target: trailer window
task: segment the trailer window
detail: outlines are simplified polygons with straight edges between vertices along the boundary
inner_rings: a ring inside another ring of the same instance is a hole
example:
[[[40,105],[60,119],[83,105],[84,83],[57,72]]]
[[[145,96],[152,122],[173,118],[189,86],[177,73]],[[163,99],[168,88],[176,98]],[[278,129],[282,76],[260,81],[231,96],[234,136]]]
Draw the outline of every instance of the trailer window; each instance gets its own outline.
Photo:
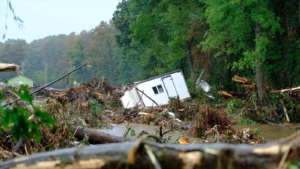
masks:
[[[155,94],[162,93],[164,92],[162,85],[160,85],[152,87],[153,90]]]

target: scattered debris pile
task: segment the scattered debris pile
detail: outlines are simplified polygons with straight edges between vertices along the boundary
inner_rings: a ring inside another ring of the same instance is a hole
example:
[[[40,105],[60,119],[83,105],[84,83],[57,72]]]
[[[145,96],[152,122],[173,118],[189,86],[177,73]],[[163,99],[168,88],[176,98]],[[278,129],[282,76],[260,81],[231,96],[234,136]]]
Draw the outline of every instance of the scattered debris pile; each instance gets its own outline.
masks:
[[[221,95],[227,96],[229,97],[233,97],[248,98],[251,93],[251,91],[256,91],[256,85],[254,84],[246,78],[243,78],[238,76],[234,76],[232,79],[233,81],[238,82],[242,84],[241,87],[245,88],[247,90],[244,92],[226,91],[218,91],[218,94]]]
[[[248,99],[249,98],[249,94],[251,94],[251,92],[256,92],[257,88],[255,83],[253,83],[249,80],[247,78],[236,76],[235,75],[232,79],[233,81],[238,82],[242,84],[241,87],[245,89],[245,92],[227,91],[218,91],[218,94],[221,95],[229,97],[233,97],[244,98]],[[295,88],[290,88],[278,90],[270,89],[267,88],[266,91],[267,91],[271,94],[281,94],[288,95],[294,98],[300,99],[300,87],[293,87]]]
[[[197,103],[181,102],[179,97],[170,99],[169,104],[162,106],[139,108],[135,107],[130,109],[125,109],[119,100],[123,95],[123,90],[112,86],[104,79],[95,79],[95,78],[78,86],[62,90],[61,89],[45,88],[34,94],[36,100],[43,100],[36,105],[49,114],[52,118],[56,120],[56,125],[49,129],[41,125],[41,142],[37,143],[31,140],[26,141],[19,149],[17,153],[6,155],[8,154],[1,155],[6,159],[10,156],[29,154],[74,146],[74,141],[79,141],[86,144],[95,144],[113,142],[124,142],[125,138],[104,134],[96,130],[96,129],[108,124],[131,123],[135,123],[151,125],[157,125],[159,130],[159,138],[154,137],[155,141],[164,143],[163,137],[165,133],[174,130],[188,130],[192,136],[204,138],[205,142],[221,142],[239,144],[239,143],[256,144],[265,143],[265,140],[259,136],[259,132],[255,130],[246,129],[236,132],[232,127],[232,123],[222,110],[198,106]],[[9,131],[2,131],[0,142],[0,152],[11,152],[16,143],[11,137]],[[234,77],[233,80],[241,83],[244,88],[250,92],[256,90],[246,78]],[[7,87],[2,90],[5,99],[18,98],[11,92],[11,88]],[[188,136],[184,136],[177,141],[181,144],[189,144]],[[223,94],[232,97],[237,96],[237,93],[224,92]],[[239,95],[247,98],[248,92]]]
[[[200,137],[205,136],[208,130],[209,130],[215,126],[216,124],[217,126],[217,128],[216,128],[219,133],[224,133],[224,132],[228,126],[232,125],[232,124],[228,117],[220,112],[215,112],[211,109],[207,108],[204,116],[198,120],[198,122],[193,126],[191,131],[193,136]]]

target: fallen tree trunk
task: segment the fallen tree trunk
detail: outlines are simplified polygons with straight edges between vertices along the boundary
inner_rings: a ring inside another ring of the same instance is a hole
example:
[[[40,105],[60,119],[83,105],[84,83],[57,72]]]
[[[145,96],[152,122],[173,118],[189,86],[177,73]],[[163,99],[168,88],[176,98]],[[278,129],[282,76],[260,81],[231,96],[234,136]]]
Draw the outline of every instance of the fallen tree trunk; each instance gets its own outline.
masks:
[[[0,163],[0,169],[13,168],[101,168],[200,168],[222,168],[264,169],[287,168],[293,164],[299,165],[300,155],[300,137],[294,138],[296,139],[259,145],[244,145],[246,144],[237,145],[220,143],[212,144],[194,144],[190,145],[186,144],[182,145],[176,144],[162,144],[150,142],[146,140],[142,140],[135,142],[112,143],[103,145],[91,146],[80,148],[71,148],[58,150],[21,157]]]
[[[297,90],[300,90],[300,86],[298,87],[293,88],[278,90],[272,90],[271,93],[280,93],[289,92]]]
[[[94,144],[112,143],[120,142],[124,142],[126,140],[122,137],[115,136],[104,132],[99,131],[95,129],[91,129],[78,126],[72,126],[72,127],[74,134],[74,135],[77,139],[82,140],[86,137],[87,137],[89,143]]]

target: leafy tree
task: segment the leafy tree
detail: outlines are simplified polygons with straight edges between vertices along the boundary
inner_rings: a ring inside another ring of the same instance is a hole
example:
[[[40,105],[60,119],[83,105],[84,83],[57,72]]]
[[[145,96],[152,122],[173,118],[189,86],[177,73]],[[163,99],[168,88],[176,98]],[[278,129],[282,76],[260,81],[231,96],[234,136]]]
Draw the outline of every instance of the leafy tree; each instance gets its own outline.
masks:
[[[24,61],[27,56],[27,44],[25,40],[16,40],[10,39],[6,41],[5,42],[1,51],[0,54],[0,63],[12,63],[16,64],[20,66],[24,63]],[[16,76],[17,74],[14,72],[6,72],[1,75],[3,80],[7,80]],[[23,69],[23,67],[20,68]]]
[[[140,78],[145,78],[170,71],[180,68],[188,75],[194,72],[194,61],[193,50],[197,49],[197,46],[200,41],[205,31],[199,31],[199,27],[206,25],[202,11],[205,9],[205,5],[201,2],[197,1],[175,1],[165,0],[143,1],[132,0],[128,1],[123,1],[118,5],[118,9],[114,14],[114,19],[116,27],[120,30],[121,34],[117,37],[122,40],[117,41],[120,46],[124,47],[127,57],[138,63],[138,67],[143,70],[139,75]],[[129,58],[134,55],[129,55],[134,51],[140,54],[138,58]]]
[[[68,51],[66,55],[71,59],[71,65],[77,67],[81,65],[83,60],[85,59],[84,48],[85,48],[83,43],[80,39],[76,41],[74,46],[73,49]]]
[[[15,140],[19,140],[22,144],[22,141],[27,139],[34,138],[38,142],[39,142],[41,138],[41,134],[40,127],[43,125],[47,126],[54,125],[55,121],[46,113],[42,111],[38,108],[33,105],[33,99],[31,95],[29,94],[28,87],[26,86],[21,85],[19,90],[13,89],[13,92],[17,94],[20,98],[22,100],[26,102],[32,106],[34,110],[33,112],[32,112],[35,118],[38,119],[37,121],[29,119],[30,114],[31,114],[29,110],[24,108],[18,107],[9,108],[3,109],[5,108],[0,107],[1,116],[0,117],[1,122],[0,125],[0,131],[1,133],[3,129],[8,130],[10,130],[12,135]],[[2,93],[0,93],[0,102],[2,98]]]
[[[226,1],[212,0],[214,1],[205,0],[204,2],[209,6],[206,10],[207,21],[211,27],[207,30],[206,39],[202,44],[205,50],[217,50],[216,56],[224,55],[228,56],[233,55],[240,55],[241,57],[233,63],[233,67],[242,70],[246,68],[255,68],[258,91],[258,96],[260,100],[263,100],[263,92],[264,88],[262,67],[268,55],[267,49],[270,47],[271,41],[275,34],[280,30],[280,26],[278,20],[270,9],[270,1]]]
[[[74,68],[79,66],[83,64],[84,60],[86,60],[85,48],[85,44],[83,42],[80,38],[76,40],[74,45],[73,48],[67,51],[66,56],[70,58],[71,66]],[[74,81],[78,81],[77,82],[81,81],[82,82],[90,78],[89,74],[88,74],[82,70],[80,70],[76,72],[73,73],[75,74],[71,76],[74,77],[70,80]]]
[[[129,1],[127,0],[122,0],[117,6],[117,8],[113,15],[113,18],[112,18],[114,26],[116,27],[116,29],[120,30],[120,34],[119,32],[115,37],[116,37],[116,41],[119,46],[120,47],[124,48],[125,51],[128,51],[130,46],[131,41],[132,41],[129,37],[129,35],[133,32],[129,29],[130,23],[130,13],[128,7]]]
[[[300,2],[295,0],[290,1],[278,0],[272,3],[272,9],[276,15],[280,18],[280,23],[282,31],[275,36],[277,37],[273,39],[273,43],[272,48],[269,48],[269,56],[266,60],[267,65],[264,70],[266,75],[268,78],[268,85],[273,88],[279,89],[284,88],[298,86],[300,85],[299,78],[300,73],[299,66],[299,42],[298,40],[300,36],[299,25],[300,22],[299,9],[298,7]]]
[[[45,83],[45,72],[40,70],[36,71],[35,71],[33,75],[34,78],[36,82],[40,85]]]
[[[44,38],[38,49],[35,49],[38,55],[39,59],[41,59],[40,65],[40,69],[38,70],[42,70],[45,72],[45,76],[46,82],[44,83],[48,83],[55,80],[67,72],[70,67],[70,64],[66,65],[62,68],[57,66],[60,60],[66,59],[65,58],[65,49],[67,37],[66,35],[61,35],[57,36],[52,36]],[[54,86],[61,87],[66,86],[66,82],[60,81],[54,84]]]
[[[1,56],[0,55],[1,62],[8,63],[14,63],[18,65],[22,65],[21,64],[27,56],[26,50],[27,48],[27,44],[25,40],[16,40],[8,39],[4,44],[3,50]]]
[[[108,78],[108,82],[114,83],[116,80],[116,69],[118,60],[114,54],[114,48],[116,48],[116,41],[114,36],[116,35],[117,31],[113,25],[112,22],[108,23],[102,21],[99,26],[98,26],[90,32],[92,33],[93,42],[89,48],[88,52],[90,57],[89,59],[92,65],[93,69],[93,75],[94,75],[99,78],[105,77]]]
[[[124,79],[123,83],[129,83],[141,78],[140,76],[142,71],[141,66],[137,65],[141,59],[140,60],[140,55],[142,48],[138,43],[128,36],[133,33],[130,29],[130,25],[135,19],[137,14],[133,14],[130,10],[131,2],[127,0],[121,0],[123,1],[118,4],[117,9],[114,13],[112,18],[115,28],[119,30],[115,36],[116,38],[116,42],[121,49],[123,53],[123,54],[120,58],[120,62],[118,69],[119,72],[122,72],[119,77],[121,77],[117,79]],[[125,79],[121,76],[123,73],[126,78]]]

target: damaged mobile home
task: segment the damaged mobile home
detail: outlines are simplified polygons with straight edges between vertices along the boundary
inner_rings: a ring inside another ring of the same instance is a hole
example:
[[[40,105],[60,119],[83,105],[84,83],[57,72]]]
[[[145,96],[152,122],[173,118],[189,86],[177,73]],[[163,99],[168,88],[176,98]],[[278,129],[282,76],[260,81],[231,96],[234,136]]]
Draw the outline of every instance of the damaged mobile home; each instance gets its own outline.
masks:
[[[142,81],[136,82],[131,86],[125,89],[124,95],[121,99],[124,108],[131,108],[135,106],[142,107],[146,107],[158,105],[163,105],[168,103],[170,99],[177,96],[182,100],[190,98],[190,94],[187,87],[183,73],[181,70],[177,70],[161,75]]]

